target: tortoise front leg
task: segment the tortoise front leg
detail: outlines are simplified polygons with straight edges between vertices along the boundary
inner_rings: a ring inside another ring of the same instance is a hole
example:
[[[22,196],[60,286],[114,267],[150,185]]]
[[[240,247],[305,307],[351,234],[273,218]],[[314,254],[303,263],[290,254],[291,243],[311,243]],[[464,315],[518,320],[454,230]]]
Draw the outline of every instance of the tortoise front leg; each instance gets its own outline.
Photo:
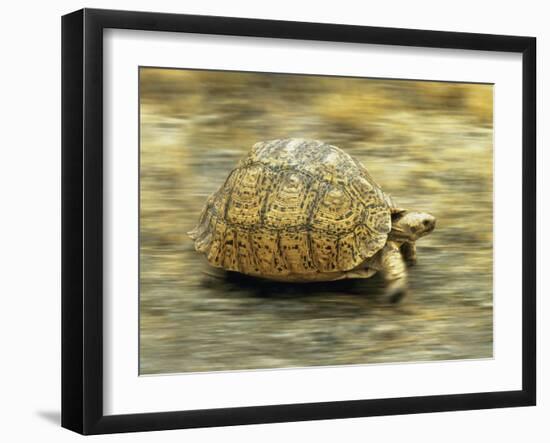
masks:
[[[395,242],[388,242],[381,252],[379,260],[379,266],[386,283],[386,289],[384,295],[386,299],[393,303],[400,301],[406,294],[407,290],[407,272],[405,263],[399,247]]]
[[[405,261],[408,266],[414,266],[417,262],[416,242],[406,242],[402,244],[401,248],[401,252]]]

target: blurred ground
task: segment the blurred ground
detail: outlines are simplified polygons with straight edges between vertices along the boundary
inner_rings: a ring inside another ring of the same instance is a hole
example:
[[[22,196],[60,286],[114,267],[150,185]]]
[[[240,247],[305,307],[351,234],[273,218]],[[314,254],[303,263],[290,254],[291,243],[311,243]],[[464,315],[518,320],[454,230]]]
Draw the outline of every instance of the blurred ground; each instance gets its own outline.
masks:
[[[140,72],[141,121],[140,344],[140,374],[144,374],[480,358],[492,357],[492,265],[492,85],[482,85],[240,73],[142,68]],[[185,233],[194,227],[207,196],[216,190],[239,160],[259,140],[290,137],[313,138],[333,144],[361,160],[384,190],[392,195],[400,206],[432,213],[439,220],[435,232],[418,242],[419,264],[410,270],[410,296],[397,306],[381,306],[373,296],[383,288],[380,279],[301,285],[275,284],[231,274],[220,280],[204,273],[209,269]]]

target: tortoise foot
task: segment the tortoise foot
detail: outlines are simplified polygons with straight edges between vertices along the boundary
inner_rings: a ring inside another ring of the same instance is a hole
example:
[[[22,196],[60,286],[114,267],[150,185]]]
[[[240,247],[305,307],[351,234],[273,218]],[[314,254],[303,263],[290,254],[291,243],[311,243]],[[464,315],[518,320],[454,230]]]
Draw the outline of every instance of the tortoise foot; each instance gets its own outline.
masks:
[[[394,287],[392,288],[388,288],[384,293],[383,297],[384,301],[391,304],[395,304],[400,302],[407,294],[407,288],[405,287]]]
[[[415,266],[417,264],[417,260],[416,257],[414,258],[409,258],[405,261],[407,266],[410,267]]]

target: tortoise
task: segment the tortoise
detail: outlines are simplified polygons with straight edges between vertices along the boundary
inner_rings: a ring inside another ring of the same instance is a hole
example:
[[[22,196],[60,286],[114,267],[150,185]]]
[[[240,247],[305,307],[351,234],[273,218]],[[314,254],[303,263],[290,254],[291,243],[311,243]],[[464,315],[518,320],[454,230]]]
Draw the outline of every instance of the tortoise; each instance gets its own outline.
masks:
[[[330,281],[353,278],[368,278],[380,271],[386,283],[385,295],[392,302],[400,300],[407,292],[407,266],[416,263],[416,240],[434,231],[436,220],[431,214],[400,209],[390,196],[384,192],[361,163],[337,147],[317,140],[297,139],[278,139],[256,143],[248,154],[229,175],[222,186],[208,199],[195,229],[188,233],[193,240],[196,251],[203,253],[211,266],[260,278],[288,282],[307,282]]]

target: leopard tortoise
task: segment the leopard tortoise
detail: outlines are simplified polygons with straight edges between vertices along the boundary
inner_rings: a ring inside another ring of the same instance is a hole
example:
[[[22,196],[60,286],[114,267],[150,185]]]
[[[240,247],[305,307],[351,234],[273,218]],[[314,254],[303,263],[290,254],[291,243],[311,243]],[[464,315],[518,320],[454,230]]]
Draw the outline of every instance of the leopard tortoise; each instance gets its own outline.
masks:
[[[435,217],[426,213],[405,210],[397,207],[389,196],[385,194],[361,163],[337,147],[316,140],[294,139],[283,139],[259,142],[228,176],[225,182],[207,201],[197,226],[189,234],[195,243],[195,249],[205,255],[211,266],[271,280],[291,282],[329,281],[353,278],[367,278],[380,271],[386,283],[385,294],[390,301],[398,301],[407,291],[407,264],[414,264],[416,260],[415,240],[435,230]]]

